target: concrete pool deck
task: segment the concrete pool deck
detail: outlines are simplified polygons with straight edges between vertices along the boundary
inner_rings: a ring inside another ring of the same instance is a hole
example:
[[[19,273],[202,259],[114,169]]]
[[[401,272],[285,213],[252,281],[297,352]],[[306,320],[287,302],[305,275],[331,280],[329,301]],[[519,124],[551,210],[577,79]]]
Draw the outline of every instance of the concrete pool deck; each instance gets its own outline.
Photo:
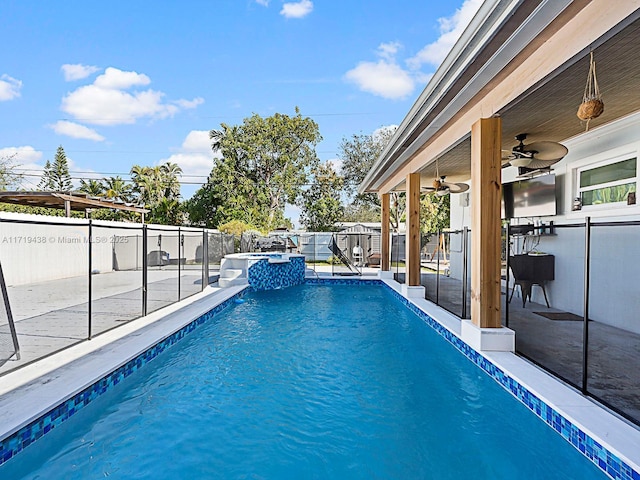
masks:
[[[158,340],[166,337],[239,292],[246,287],[233,287],[222,289],[209,286],[202,292],[105,333],[88,342],[82,342],[55,354],[0,377],[0,439],[33,421],[49,410],[155,344]],[[633,468],[636,472],[640,472],[640,430],[612,414],[515,354],[504,352],[481,352],[485,357],[512,377]],[[412,297],[408,300],[456,335],[460,335],[461,323],[458,318],[424,299]],[[401,294],[401,285],[392,280],[384,280],[385,284]],[[327,272],[315,272],[307,278],[328,278]],[[339,276],[334,278],[373,279],[377,277],[349,277]]]
[[[20,358],[13,357],[7,361],[0,363],[0,376],[8,372],[87,339],[89,331],[87,294],[88,284],[86,275],[18,286],[9,286],[7,290],[16,327],[20,349]],[[142,271],[121,271],[92,275],[92,335],[94,336],[142,317]],[[148,312],[152,312],[177,301],[177,270],[162,269],[148,271],[147,306]],[[202,290],[201,271],[185,270],[181,272],[181,293],[184,298]],[[4,329],[1,335],[8,335],[8,329]]]

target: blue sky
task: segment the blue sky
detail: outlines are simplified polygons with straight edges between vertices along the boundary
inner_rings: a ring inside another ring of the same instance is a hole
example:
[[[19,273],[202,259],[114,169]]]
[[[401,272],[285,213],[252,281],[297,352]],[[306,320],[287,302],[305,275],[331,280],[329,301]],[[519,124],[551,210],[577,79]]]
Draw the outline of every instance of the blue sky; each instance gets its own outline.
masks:
[[[439,2],[359,0],[326,1],[314,0],[123,1],[115,0],[98,4],[86,1],[2,0],[0,10],[0,157],[12,156],[26,175],[37,175],[61,144],[70,160],[72,176],[88,178],[120,174],[125,178],[132,165],[155,165],[171,160],[184,168],[182,195],[188,199],[211,170],[212,160],[207,132],[223,123],[235,125],[254,113],[266,117],[277,112],[293,115],[295,106],[318,123],[324,139],[317,149],[321,161],[336,160],[341,139],[400,122],[475,11],[480,0],[446,0]],[[25,189],[37,184],[38,178],[26,176]]]

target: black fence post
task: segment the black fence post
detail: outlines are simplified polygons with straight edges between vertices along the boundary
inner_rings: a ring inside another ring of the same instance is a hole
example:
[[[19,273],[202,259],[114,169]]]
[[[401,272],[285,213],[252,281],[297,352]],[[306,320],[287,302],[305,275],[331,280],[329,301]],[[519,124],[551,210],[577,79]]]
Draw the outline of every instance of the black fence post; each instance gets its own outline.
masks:
[[[510,253],[511,231],[510,221],[507,221],[506,227],[505,266],[506,270],[505,275],[505,316],[505,327],[509,328],[509,292],[510,278],[509,271],[510,267],[509,263]],[[515,290],[515,284],[514,287]]]
[[[147,289],[148,275],[147,277],[148,267],[148,263],[147,259],[148,251],[148,229],[146,223],[142,227],[142,316],[147,316],[147,296],[148,294]]]
[[[590,275],[590,260],[591,238],[591,221],[588,215],[585,219],[585,241],[584,286],[583,313],[583,342],[582,375],[582,385],[581,387],[582,393],[586,394],[588,390],[588,352],[589,330],[588,326],[589,310]]]
[[[440,271],[440,251],[438,250],[440,243],[441,234],[442,234],[440,229],[438,229],[437,234],[437,241],[436,239],[437,244],[436,249],[437,264],[436,279],[436,304],[439,305],[439,301]]]
[[[178,231],[178,247],[177,272],[178,276],[177,280],[178,290],[178,301],[182,300],[181,299],[181,266],[182,252],[184,244],[184,238],[182,233],[181,235],[181,230],[179,226]]]
[[[19,344],[18,339],[11,308],[7,289],[3,271],[1,263],[0,264],[0,286],[2,291],[2,295],[4,303],[7,319],[11,334],[14,347],[14,352],[16,356],[16,361],[21,359]]]
[[[88,219],[88,230],[88,305],[87,309],[88,317],[88,337],[89,341],[92,337],[92,240],[93,236],[92,229],[92,220]]]
[[[463,253],[463,267],[462,304],[462,312],[461,318],[466,320],[467,316],[467,307],[466,302],[467,296],[467,292],[468,260],[468,227],[465,226],[463,229],[463,237],[462,241]]]
[[[209,279],[209,269],[208,246],[208,231],[205,229],[203,229],[203,238],[202,257],[203,255],[202,264],[202,289],[203,291],[207,285],[208,287]]]

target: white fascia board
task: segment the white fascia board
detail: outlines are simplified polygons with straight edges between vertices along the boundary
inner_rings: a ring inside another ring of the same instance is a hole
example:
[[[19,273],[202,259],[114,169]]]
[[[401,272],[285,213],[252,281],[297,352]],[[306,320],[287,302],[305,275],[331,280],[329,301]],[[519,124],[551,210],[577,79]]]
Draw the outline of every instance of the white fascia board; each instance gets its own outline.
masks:
[[[393,162],[389,163],[391,157],[398,149],[397,145],[402,143],[408,137],[427,114],[433,110],[455,82],[472,64],[477,55],[491,40],[504,23],[521,5],[522,1],[501,2],[497,1],[484,3],[479,11],[425,89],[401,124],[389,145],[382,153],[359,187],[361,193],[371,188],[376,189],[392,174],[394,170],[408,160],[430,138],[472,98],[570,4],[572,0],[544,0],[485,64],[479,65],[475,75],[446,107],[441,111],[428,128],[423,131],[409,148],[405,149]],[[479,38],[475,37],[480,27],[495,12],[493,24]],[[374,179],[384,167],[385,171],[384,175]],[[461,59],[459,66],[453,71],[452,66]],[[495,11],[501,6],[500,12]]]
[[[481,45],[475,38],[481,28],[496,8],[502,3],[508,3],[501,0],[486,0],[481,6],[459,39],[454,45],[434,74],[425,88],[413,105],[401,123],[390,141],[376,161],[359,188],[359,193],[365,193],[365,187],[376,173],[412,132],[424,117],[447,91],[468,62],[464,62],[457,71],[453,72],[452,67],[462,56],[466,48],[474,43]],[[517,4],[521,2],[511,0],[509,4]]]

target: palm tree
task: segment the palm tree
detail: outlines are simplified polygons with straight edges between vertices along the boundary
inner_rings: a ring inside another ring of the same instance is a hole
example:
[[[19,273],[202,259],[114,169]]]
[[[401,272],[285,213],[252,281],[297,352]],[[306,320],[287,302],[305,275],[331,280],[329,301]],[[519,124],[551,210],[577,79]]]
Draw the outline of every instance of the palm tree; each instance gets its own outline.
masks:
[[[176,164],[169,161],[162,165],[151,167],[144,167],[136,165],[131,169],[131,177],[134,184],[133,190],[138,194],[139,203],[151,209],[150,221],[167,224],[180,224],[182,220],[182,210],[180,202],[180,186],[179,177],[183,170]]]
[[[133,183],[133,190],[138,196],[138,204],[143,205],[149,205],[151,202],[151,197],[152,183],[150,180],[150,167],[143,167],[138,165],[134,165],[130,172]]]
[[[182,174],[182,170],[180,166],[175,163],[167,162],[160,166],[160,175],[164,185],[164,197],[172,199],[176,199],[180,197],[180,185],[178,177]]]
[[[117,200],[121,200],[128,203],[131,199],[131,195],[132,187],[125,182],[119,175],[114,177],[109,177],[104,180],[104,185],[105,193],[106,197],[112,199]]]
[[[167,225],[181,225],[183,218],[183,214],[181,204],[177,199],[170,199],[165,197],[158,202],[153,208],[149,218],[149,222]]]
[[[91,179],[88,181],[81,179],[78,191],[86,193],[91,196],[98,197],[102,197],[105,193],[105,188],[101,180]]]

